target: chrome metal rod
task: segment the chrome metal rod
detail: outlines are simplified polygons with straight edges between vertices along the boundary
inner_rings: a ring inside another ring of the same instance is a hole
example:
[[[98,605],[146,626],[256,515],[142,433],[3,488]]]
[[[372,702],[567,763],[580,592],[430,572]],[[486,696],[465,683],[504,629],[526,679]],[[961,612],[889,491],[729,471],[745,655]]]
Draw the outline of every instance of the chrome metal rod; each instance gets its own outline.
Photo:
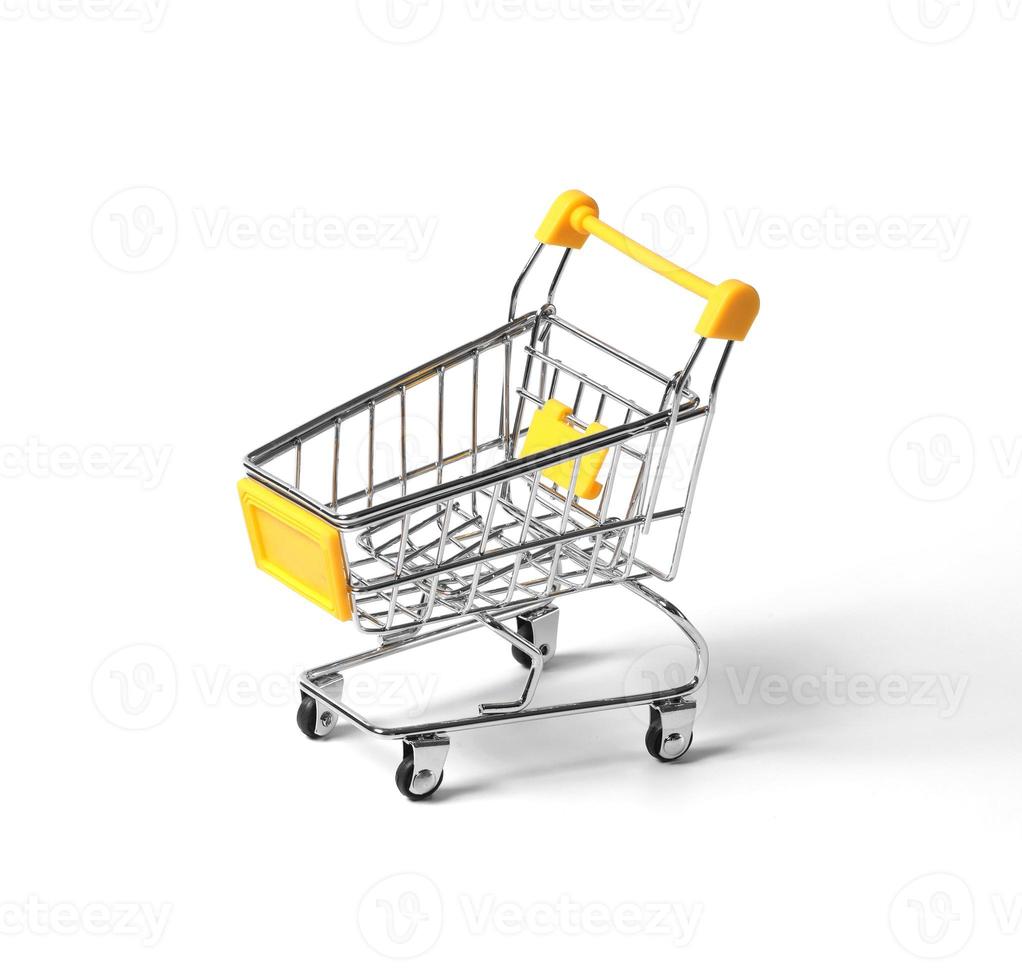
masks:
[[[376,724],[354,709],[344,704],[331,690],[331,683],[336,684],[346,670],[398,652],[481,627],[482,623],[476,620],[433,631],[428,634],[382,646],[377,650],[355,655],[307,672],[300,679],[300,689],[332,707],[362,729],[380,737],[392,739],[478,727],[488,727],[542,717],[558,717],[668,700],[696,694],[705,682],[709,651],[701,634],[674,604],[638,582],[625,582],[626,587],[664,613],[692,643],[697,659],[692,679],[684,684],[651,692],[512,710],[501,714],[481,714],[435,721],[425,721],[398,727],[385,727]],[[519,612],[506,609],[492,616],[493,621],[502,621]],[[545,598],[531,603],[531,608],[542,608],[549,601]]]

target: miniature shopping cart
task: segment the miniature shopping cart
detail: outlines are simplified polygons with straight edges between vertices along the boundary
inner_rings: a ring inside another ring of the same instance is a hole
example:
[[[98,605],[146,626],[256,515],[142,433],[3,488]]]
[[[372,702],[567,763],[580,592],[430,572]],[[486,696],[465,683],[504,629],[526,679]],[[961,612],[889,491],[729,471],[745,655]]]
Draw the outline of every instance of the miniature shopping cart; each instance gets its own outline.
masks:
[[[326,736],[342,716],[369,733],[404,743],[396,780],[401,793],[413,799],[428,799],[440,785],[452,731],[632,705],[650,705],[646,749],[659,760],[676,761],[691,745],[696,693],[705,679],[708,650],[698,631],[673,604],[648,587],[651,580],[672,581],[678,568],[719,382],[734,341],[743,340],[760,308],[754,288],[732,279],[715,286],[650,251],[601,221],[595,201],[579,191],[560,195],[537,232],[539,242],[513,287],[507,323],[292,430],[247,456],[240,494],[256,564],[325,610],[375,636],[375,648],[306,672],[300,677],[299,729],[312,739]],[[663,689],[571,703],[532,705],[546,665],[555,653],[559,612],[553,601],[564,596],[618,585],[664,612],[694,646],[695,668],[690,681]],[[554,307],[554,295],[568,258],[591,234],[706,300],[696,330],[700,336],[682,369],[668,375],[565,321]],[[386,656],[482,627],[506,641],[528,675],[516,700],[480,704],[474,715],[434,721],[409,720],[396,728],[376,724],[344,699],[344,672]],[[518,293],[546,245],[564,247],[542,307],[517,316]],[[672,451],[682,433],[692,433],[689,456]]]

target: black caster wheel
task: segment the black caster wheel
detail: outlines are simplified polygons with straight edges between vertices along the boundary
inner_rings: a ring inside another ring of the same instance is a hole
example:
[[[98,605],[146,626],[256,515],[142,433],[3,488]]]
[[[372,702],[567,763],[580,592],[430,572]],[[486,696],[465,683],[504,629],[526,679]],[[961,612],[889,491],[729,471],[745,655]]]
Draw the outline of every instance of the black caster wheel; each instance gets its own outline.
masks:
[[[662,748],[662,724],[658,715],[650,724],[647,730],[645,738],[645,746],[648,753],[659,761],[664,762],[673,762],[683,757],[689,749],[692,743],[694,733],[689,733],[686,741],[682,746],[680,735],[669,739],[667,745]]]
[[[532,663],[531,659],[525,651],[517,647],[512,647],[512,655],[516,662],[526,669],[530,668]],[[545,654],[545,647],[540,648]]]
[[[443,781],[443,771],[436,776],[428,770],[416,774],[413,759],[405,758],[396,769],[395,781],[398,789],[406,798],[416,801],[425,800],[433,796],[440,787]]]
[[[331,712],[325,712],[321,715],[317,715],[317,706],[316,699],[308,695],[303,695],[297,713],[297,724],[302,733],[311,739],[318,739],[322,738],[331,731],[336,721]]]

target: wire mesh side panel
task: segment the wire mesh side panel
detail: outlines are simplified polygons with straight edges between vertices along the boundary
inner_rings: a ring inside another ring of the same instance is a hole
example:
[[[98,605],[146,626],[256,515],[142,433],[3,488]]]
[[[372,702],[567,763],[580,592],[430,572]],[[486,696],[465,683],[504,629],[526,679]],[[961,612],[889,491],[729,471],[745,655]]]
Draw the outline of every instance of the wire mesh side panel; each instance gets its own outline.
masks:
[[[297,497],[326,519],[347,518],[478,471],[514,455],[510,402],[515,377],[520,376],[524,359],[525,335],[535,328],[535,314],[528,315],[342,406],[256,452],[255,471]]]
[[[403,630],[481,612],[507,612],[562,595],[649,574],[651,569],[638,558],[642,523],[649,507],[651,478],[666,437],[666,422],[655,431],[633,438],[618,438],[609,448],[600,473],[602,488],[594,501],[579,500],[573,492],[583,454],[575,456],[568,485],[554,481],[539,468],[505,481],[499,481],[346,536],[346,548],[360,626],[369,631]],[[613,429],[661,412],[677,381],[614,350],[563,322],[541,317],[522,338],[520,368],[514,371],[513,347],[505,347],[507,369],[500,372],[500,388],[472,385],[474,403],[490,401],[498,416],[497,433],[511,432],[511,437],[479,440],[468,470],[475,473],[520,455],[535,412],[554,397],[569,408],[567,420],[580,434],[594,421]],[[455,459],[447,475],[465,475]],[[690,408],[698,400],[688,392],[683,403]]]

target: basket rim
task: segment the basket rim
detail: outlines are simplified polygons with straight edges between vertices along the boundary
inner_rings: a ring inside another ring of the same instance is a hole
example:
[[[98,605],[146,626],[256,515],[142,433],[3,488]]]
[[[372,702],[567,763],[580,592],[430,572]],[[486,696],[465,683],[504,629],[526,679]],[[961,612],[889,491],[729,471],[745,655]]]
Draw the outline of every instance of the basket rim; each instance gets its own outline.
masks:
[[[267,472],[247,456],[243,463],[246,473],[254,479],[313,513],[339,530],[351,531],[383,521],[390,521],[407,513],[545,469],[562,462],[668,427],[674,414],[672,407],[652,414],[535,454],[501,462],[438,486],[426,487],[405,496],[347,513],[340,513],[291,485]],[[676,418],[677,425],[709,412],[709,404],[701,404],[695,399],[680,406]]]

